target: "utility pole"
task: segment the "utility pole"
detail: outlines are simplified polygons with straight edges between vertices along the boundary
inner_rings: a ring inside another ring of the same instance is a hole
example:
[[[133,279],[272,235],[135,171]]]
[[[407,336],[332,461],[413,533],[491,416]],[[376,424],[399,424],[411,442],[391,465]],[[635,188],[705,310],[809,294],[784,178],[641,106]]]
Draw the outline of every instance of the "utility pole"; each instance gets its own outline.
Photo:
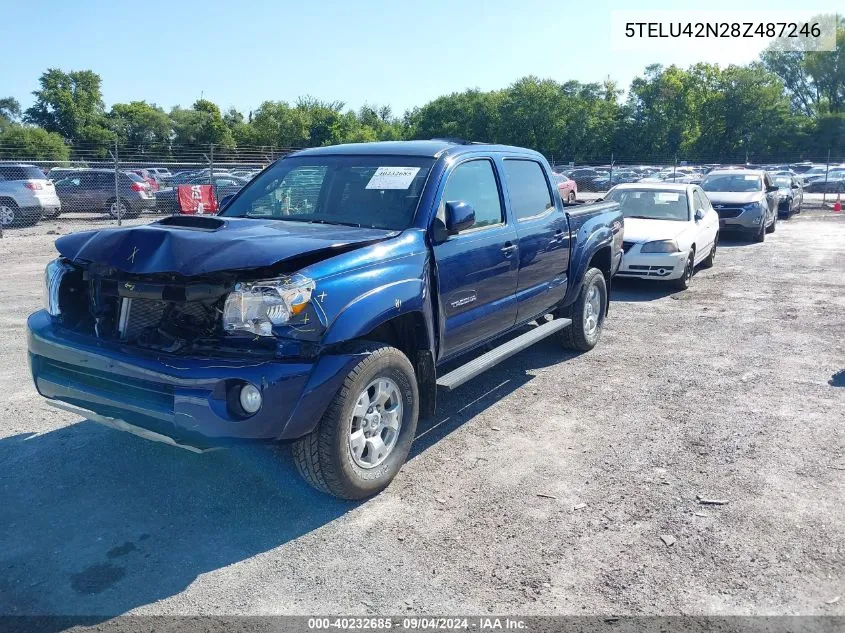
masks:
[[[122,215],[121,211],[122,207],[122,203],[120,199],[119,186],[119,162],[117,140],[115,138],[113,151],[109,150],[110,153],[114,161],[114,173],[115,195],[115,203],[117,211],[117,222],[118,226],[122,226]]]

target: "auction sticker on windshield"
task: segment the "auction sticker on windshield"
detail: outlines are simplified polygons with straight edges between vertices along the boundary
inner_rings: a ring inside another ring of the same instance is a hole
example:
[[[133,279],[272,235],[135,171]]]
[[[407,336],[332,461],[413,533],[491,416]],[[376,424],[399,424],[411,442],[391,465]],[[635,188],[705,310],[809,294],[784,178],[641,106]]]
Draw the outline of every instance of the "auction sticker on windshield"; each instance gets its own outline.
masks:
[[[670,192],[657,192],[657,201],[664,202],[677,202],[680,197],[680,193]]]
[[[421,168],[417,167],[398,167],[382,166],[377,169],[366,186],[366,189],[408,189],[414,178]]]

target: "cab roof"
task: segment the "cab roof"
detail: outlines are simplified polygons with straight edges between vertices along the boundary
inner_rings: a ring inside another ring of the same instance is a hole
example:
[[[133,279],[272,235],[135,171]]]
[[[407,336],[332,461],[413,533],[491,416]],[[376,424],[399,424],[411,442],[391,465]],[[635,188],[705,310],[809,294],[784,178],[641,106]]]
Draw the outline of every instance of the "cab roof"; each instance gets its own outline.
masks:
[[[430,140],[392,141],[342,144],[301,150],[288,155],[292,157],[309,156],[354,155],[383,155],[424,157],[439,158],[446,154],[452,155],[469,152],[516,152],[524,154],[540,155],[532,150],[511,146],[470,142],[457,139],[432,139]]]

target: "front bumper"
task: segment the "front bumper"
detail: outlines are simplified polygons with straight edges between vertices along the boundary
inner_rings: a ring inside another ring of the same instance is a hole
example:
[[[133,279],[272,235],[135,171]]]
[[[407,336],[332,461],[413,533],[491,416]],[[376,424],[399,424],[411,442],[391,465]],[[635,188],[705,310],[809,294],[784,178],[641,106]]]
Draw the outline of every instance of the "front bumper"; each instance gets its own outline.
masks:
[[[119,343],[76,333],[59,326],[48,313],[42,310],[31,315],[28,320],[29,361],[36,388],[42,396],[93,412],[98,417],[114,420],[173,439],[175,443],[199,447],[212,446],[236,440],[282,440],[300,437],[314,429],[349,371],[360,360],[360,356],[349,354],[325,355],[310,359],[246,359],[182,357],[129,348]],[[242,417],[231,411],[226,399],[229,389],[247,381],[261,389],[263,400],[262,408],[252,416]]]
[[[738,231],[750,233],[754,233],[760,230],[761,223],[765,222],[765,215],[762,209],[756,208],[754,209],[744,209],[739,214],[734,217],[724,217],[724,211],[718,209],[720,230],[729,231]]]
[[[673,253],[640,253],[641,244],[635,244],[623,256],[621,266],[616,274],[622,277],[648,279],[671,280],[680,278],[683,274],[687,260],[688,254],[683,252]]]

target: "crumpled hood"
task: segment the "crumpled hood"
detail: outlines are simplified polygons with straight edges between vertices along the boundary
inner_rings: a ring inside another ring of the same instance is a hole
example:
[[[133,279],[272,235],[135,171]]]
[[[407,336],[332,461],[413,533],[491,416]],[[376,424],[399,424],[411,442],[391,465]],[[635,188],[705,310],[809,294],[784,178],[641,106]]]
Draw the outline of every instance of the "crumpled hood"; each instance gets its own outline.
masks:
[[[77,233],[59,238],[55,245],[61,255],[73,261],[104,264],[125,272],[138,274],[171,273],[189,276],[221,271],[250,269],[268,266],[306,254],[325,251],[327,257],[383,240],[396,235],[396,231],[287,221],[220,217],[175,216],[182,225],[167,224],[175,221],[170,218],[146,225]]]
[[[754,192],[705,192],[714,207],[718,204],[733,205],[742,205],[761,200],[764,198],[764,194],[758,190]]]
[[[689,227],[689,223],[681,221],[645,219],[635,218],[624,218],[624,240],[632,242],[643,242],[660,240],[675,239],[685,230]]]

